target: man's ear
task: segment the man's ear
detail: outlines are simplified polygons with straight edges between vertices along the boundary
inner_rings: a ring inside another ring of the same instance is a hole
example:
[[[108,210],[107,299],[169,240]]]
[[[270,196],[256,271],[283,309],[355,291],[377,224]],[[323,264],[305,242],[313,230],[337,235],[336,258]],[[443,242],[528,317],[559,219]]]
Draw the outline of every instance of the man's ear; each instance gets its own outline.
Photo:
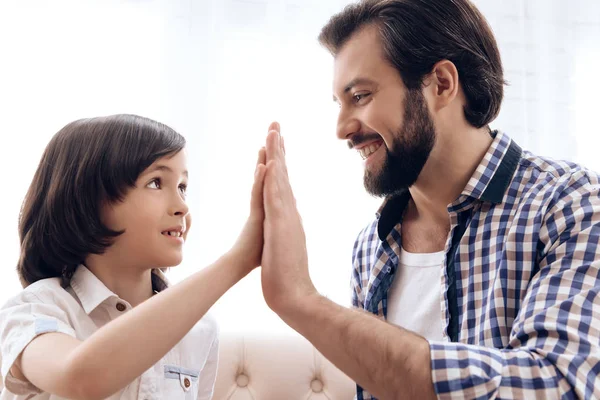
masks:
[[[438,111],[452,103],[459,94],[460,85],[458,72],[454,63],[448,60],[442,60],[435,64],[430,74],[425,77],[424,84],[425,95],[429,98],[433,110]]]

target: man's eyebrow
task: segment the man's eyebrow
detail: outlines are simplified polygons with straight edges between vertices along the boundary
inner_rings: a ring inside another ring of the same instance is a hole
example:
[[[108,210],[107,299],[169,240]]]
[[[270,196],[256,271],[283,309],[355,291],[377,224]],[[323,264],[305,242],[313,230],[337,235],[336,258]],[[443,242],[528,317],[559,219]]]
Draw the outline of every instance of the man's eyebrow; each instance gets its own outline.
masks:
[[[367,78],[361,77],[357,77],[348,83],[344,88],[343,93],[345,94],[349,92],[353,87],[362,84],[368,84],[372,85],[376,83],[372,80]],[[333,94],[333,101],[338,103],[338,99]]]
[[[372,80],[367,78],[361,77],[359,77],[354,79],[346,85],[344,89],[344,93],[346,93],[350,91],[353,87],[362,84],[374,84],[376,83]]]

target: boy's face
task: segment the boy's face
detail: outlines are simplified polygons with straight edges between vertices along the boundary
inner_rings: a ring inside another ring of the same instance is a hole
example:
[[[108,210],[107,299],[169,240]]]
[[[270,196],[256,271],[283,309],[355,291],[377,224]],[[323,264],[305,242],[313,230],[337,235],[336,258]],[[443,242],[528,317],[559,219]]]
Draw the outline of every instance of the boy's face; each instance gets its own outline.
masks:
[[[191,222],[191,217],[185,201],[188,178],[186,154],[184,150],[173,155],[159,159],[139,175],[135,187],[128,191],[123,201],[115,203],[105,208],[103,218],[107,227],[116,231],[125,230],[123,234],[117,237],[109,251],[119,255],[119,259],[128,264],[133,264],[148,268],[158,268],[175,266],[181,263],[183,255],[183,247]]]

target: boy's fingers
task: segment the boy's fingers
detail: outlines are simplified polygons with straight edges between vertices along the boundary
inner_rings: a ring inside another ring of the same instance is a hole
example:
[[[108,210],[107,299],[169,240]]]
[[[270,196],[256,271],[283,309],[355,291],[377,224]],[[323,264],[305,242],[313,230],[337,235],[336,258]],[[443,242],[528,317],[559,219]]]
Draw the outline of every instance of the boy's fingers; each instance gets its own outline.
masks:
[[[260,164],[266,164],[266,149],[263,145],[259,151],[256,165],[258,166]]]
[[[258,164],[255,173],[255,177],[252,189],[251,201],[251,205],[252,209],[263,209],[263,193],[264,179],[266,170],[266,166],[263,164]]]

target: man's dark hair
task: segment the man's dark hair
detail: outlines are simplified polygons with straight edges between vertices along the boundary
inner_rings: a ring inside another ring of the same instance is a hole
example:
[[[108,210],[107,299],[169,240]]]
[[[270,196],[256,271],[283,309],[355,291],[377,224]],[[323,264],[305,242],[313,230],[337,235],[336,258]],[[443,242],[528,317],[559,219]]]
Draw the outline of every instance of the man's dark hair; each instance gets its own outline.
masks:
[[[493,34],[485,18],[469,0],[364,0],[348,6],[341,12],[333,16],[323,28],[319,36],[319,41],[335,56],[352,35],[367,25],[373,25],[378,28],[385,57],[399,72],[408,90],[421,89],[425,76],[432,72],[434,65],[441,60],[449,60],[456,66],[466,99],[464,110],[466,120],[472,125],[479,128],[487,125],[498,115],[503,96],[503,85],[505,84],[499,51]]]

